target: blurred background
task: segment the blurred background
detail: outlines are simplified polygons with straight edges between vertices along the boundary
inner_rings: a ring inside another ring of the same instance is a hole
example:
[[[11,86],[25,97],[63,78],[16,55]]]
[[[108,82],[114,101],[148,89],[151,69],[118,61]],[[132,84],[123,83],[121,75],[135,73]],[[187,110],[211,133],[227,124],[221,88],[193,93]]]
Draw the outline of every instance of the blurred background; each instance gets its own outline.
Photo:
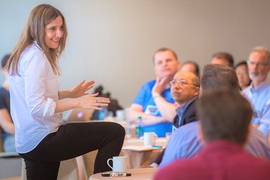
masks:
[[[270,48],[270,25],[269,21],[270,13],[270,0],[264,0],[56,0],[0,0],[0,57],[12,51],[23,29],[30,11],[38,4],[46,3],[55,6],[64,14],[67,23],[69,35],[66,49],[60,61],[61,73],[61,89],[70,89],[82,80],[95,80],[95,87],[89,92],[94,92],[94,88],[102,85],[105,91],[109,91],[112,98],[116,99],[123,108],[130,106],[139,89],[145,82],[155,78],[152,59],[153,53],[161,47],[167,47],[173,49],[177,54],[180,61],[195,60],[201,67],[210,62],[212,54],[218,51],[228,51],[234,56],[236,62],[247,59],[252,48],[261,45]],[[5,77],[0,76],[1,84]]]

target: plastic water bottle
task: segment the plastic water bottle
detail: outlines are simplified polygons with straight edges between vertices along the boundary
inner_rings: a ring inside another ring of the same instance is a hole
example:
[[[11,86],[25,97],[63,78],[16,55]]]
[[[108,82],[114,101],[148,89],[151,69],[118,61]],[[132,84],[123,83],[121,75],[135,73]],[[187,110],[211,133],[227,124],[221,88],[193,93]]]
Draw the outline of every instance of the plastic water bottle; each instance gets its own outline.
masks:
[[[138,116],[138,119],[136,125],[136,134],[137,138],[139,138],[143,136],[144,132],[144,126],[142,121],[142,117],[140,116]]]

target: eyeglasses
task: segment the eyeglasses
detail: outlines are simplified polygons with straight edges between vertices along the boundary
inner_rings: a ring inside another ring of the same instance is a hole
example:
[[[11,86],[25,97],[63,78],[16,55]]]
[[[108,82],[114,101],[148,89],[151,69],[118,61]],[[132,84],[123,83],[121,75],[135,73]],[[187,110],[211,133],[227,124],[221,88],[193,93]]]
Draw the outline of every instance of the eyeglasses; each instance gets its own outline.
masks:
[[[178,84],[182,87],[184,87],[186,85],[193,85],[197,87],[198,87],[200,86],[195,84],[189,83],[188,83],[182,80],[178,81],[177,80],[173,80],[171,81],[170,82],[171,87],[172,86],[176,86]]]
[[[261,67],[267,66],[270,64],[268,63],[259,63],[253,62],[249,60],[247,62],[249,65],[253,65],[251,66],[258,65],[256,66],[263,68]]]

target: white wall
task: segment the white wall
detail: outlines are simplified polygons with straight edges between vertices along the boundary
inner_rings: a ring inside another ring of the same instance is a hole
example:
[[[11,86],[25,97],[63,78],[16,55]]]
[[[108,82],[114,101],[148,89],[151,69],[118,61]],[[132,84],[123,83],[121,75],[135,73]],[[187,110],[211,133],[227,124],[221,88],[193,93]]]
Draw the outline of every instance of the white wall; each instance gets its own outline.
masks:
[[[113,97],[118,99],[121,105],[125,107],[129,106],[142,84],[155,77],[153,71],[152,56],[155,51],[161,47],[167,47],[176,51],[181,62],[191,59],[197,61],[201,67],[209,62],[212,54],[217,51],[228,51],[234,55],[236,62],[247,58],[249,53],[253,47],[260,45],[270,48],[270,25],[269,21],[270,13],[270,0],[264,0],[64,0],[0,0],[0,57],[12,50],[18,39],[31,9],[38,4],[47,3],[57,7],[64,15],[67,22],[69,33],[68,43],[64,54],[60,62],[62,73],[61,81],[63,89],[71,88],[83,79],[94,79],[97,86],[102,84],[106,90],[110,91]]]

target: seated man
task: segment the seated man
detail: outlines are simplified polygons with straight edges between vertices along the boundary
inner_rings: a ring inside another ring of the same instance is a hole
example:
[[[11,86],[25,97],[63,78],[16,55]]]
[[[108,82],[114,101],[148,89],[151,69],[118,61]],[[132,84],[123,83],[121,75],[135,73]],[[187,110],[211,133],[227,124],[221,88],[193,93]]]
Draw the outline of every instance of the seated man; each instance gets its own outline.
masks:
[[[253,113],[252,108],[247,100],[238,92],[231,92],[229,90],[220,89],[220,90],[203,92],[203,94],[197,102],[196,107],[197,114],[200,120],[198,128],[198,134],[204,146],[198,154],[192,158],[187,160],[178,160],[158,170],[153,180],[165,180],[182,179],[190,179],[194,180],[209,179],[243,179],[247,180],[262,179],[270,179],[270,175],[269,171],[270,167],[270,162],[264,159],[257,158],[244,151],[244,146],[249,137],[250,129],[250,124]]]
[[[174,131],[179,127],[181,126],[197,120],[196,114],[195,111],[195,102],[198,96],[199,92],[199,80],[197,76],[191,72],[184,71],[180,71],[175,74],[175,75],[173,79],[170,84],[171,84],[171,94],[173,98],[179,105],[176,111],[177,114],[174,119],[173,131]],[[157,167],[160,163],[162,159],[164,154],[164,149],[162,152],[155,160],[150,166],[151,167]]]
[[[181,63],[180,70],[181,71],[188,71],[194,73],[200,80],[200,69],[198,64],[194,61],[190,61],[192,60],[188,61],[187,61],[182,64]]]
[[[174,101],[170,94],[170,82],[177,71],[178,71],[180,64],[175,53],[171,50],[166,48],[162,48],[155,53],[153,58],[155,74],[156,74],[156,80],[152,80],[143,85],[139,92],[135,98],[129,110],[129,119],[130,123],[135,123],[141,115],[144,126],[144,132],[154,132],[160,137],[165,137],[166,132],[171,132],[173,119],[175,115],[175,108],[176,106]]]
[[[211,64],[217,64],[226,65],[232,68],[234,68],[234,60],[233,56],[229,53],[225,52],[218,52],[214,54],[213,55],[211,60]]]
[[[5,55],[7,56],[4,56],[1,62],[2,68],[2,73],[4,74],[5,78],[5,80],[2,85],[0,89],[0,128],[4,129],[3,130],[2,134],[2,138],[4,150],[6,152],[16,152],[15,145],[15,127],[11,118],[10,113],[10,95],[8,85],[7,70],[5,67],[5,66],[10,55]]]
[[[270,128],[270,84],[267,80],[268,74],[270,70],[270,51],[264,47],[255,47],[252,51],[249,56],[249,60],[247,61],[249,76],[252,82],[246,89],[242,91],[242,94],[249,100],[252,105],[254,111],[254,115],[251,123],[261,131],[267,136],[270,143],[270,132],[269,134]]]
[[[197,138],[197,127],[198,121],[196,121],[180,127],[171,135],[169,143],[167,145],[160,167],[162,167],[178,159],[189,158],[195,155],[202,147],[202,145]],[[203,74],[201,80],[201,92],[222,88],[230,89],[230,92],[240,93],[239,89],[237,76],[234,70],[228,66],[215,64],[209,64],[204,67]],[[247,144],[245,148],[250,153],[256,156],[265,158],[270,159],[270,154],[269,145],[265,136],[258,130],[251,125],[251,134]]]

